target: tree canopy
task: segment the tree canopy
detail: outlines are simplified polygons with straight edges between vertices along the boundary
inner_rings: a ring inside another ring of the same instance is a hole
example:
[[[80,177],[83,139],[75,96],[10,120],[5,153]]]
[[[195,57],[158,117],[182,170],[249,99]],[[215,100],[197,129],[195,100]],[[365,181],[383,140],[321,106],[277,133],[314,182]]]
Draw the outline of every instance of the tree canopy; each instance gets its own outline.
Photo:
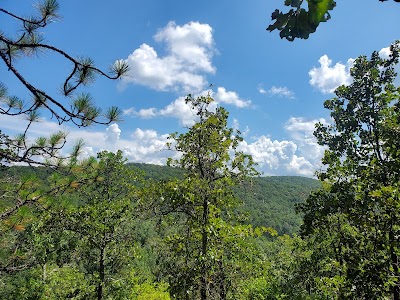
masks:
[[[258,174],[254,168],[252,157],[237,150],[238,144],[242,139],[239,134],[227,126],[228,112],[222,107],[213,107],[213,99],[209,96],[201,96],[196,98],[189,95],[186,99],[186,103],[191,107],[198,117],[197,123],[190,127],[188,133],[180,134],[175,133],[170,136],[171,143],[170,148],[179,152],[183,155],[178,159],[169,159],[169,165],[182,168],[185,175],[184,179],[163,187],[162,196],[162,203],[168,207],[170,212],[181,212],[184,221],[181,230],[168,239],[168,245],[174,250],[170,252],[172,257],[168,259],[170,274],[169,280],[172,294],[176,299],[227,299],[229,294],[235,293],[234,288],[236,280],[233,270],[241,270],[241,261],[245,257],[244,253],[250,249],[245,242],[247,238],[256,234],[250,226],[235,225],[229,218],[222,218],[223,213],[229,215],[236,200],[233,191],[233,186],[250,177]]]
[[[353,82],[348,86],[341,86],[335,91],[336,97],[325,102],[325,107],[330,110],[333,124],[329,125],[318,124],[315,133],[319,144],[327,147],[322,163],[327,167],[317,175],[324,185],[321,190],[312,194],[304,205],[299,206],[305,214],[302,229],[303,236],[312,238],[315,251],[324,243],[322,258],[329,264],[320,266],[320,270],[330,267],[330,272],[324,272],[325,281],[335,283],[339,297],[362,299],[383,299],[387,297],[400,300],[400,281],[399,262],[400,248],[398,220],[400,216],[399,201],[400,164],[398,135],[400,115],[399,105],[400,87],[396,87],[393,82],[396,77],[394,67],[399,63],[400,45],[397,41],[390,48],[390,57],[386,58],[381,57],[378,52],[374,52],[369,59],[364,56],[357,58],[351,71]]]

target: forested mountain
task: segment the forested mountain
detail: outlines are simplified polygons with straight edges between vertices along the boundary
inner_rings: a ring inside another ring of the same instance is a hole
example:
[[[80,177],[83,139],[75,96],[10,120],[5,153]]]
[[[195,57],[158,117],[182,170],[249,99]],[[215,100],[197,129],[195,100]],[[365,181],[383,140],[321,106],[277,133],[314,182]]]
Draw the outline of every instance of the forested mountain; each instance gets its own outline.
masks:
[[[273,227],[279,234],[292,234],[298,232],[302,219],[302,215],[295,212],[295,205],[304,201],[309,196],[310,192],[319,188],[320,184],[317,180],[305,177],[287,176],[269,176],[265,177],[258,177],[251,180],[236,188],[236,192],[241,204],[238,209],[239,213],[243,215],[244,222],[257,226]],[[142,171],[144,178],[159,181],[183,177],[183,171],[177,168],[172,167],[141,163],[128,163],[127,165],[131,168]],[[34,175],[43,178],[50,172],[43,168],[37,168],[16,166],[2,171],[0,176],[4,177],[6,174],[21,178]]]
[[[264,176],[255,178],[236,188],[237,195],[242,204],[238,210],[244,215],[248,222],[254,226],[259,226],[272,227],[280,234],[292,234],[298,231],[303,217],[295,212],[295,205],[306,200],[311,191],[318,189],[320,185],[319,181],[310,178],[293,176]],[[179,169],[166,166],[138,163],[130,163],[129,165],[143,171],[146,178],[151,178],[157,180],[165,180],[173,178],[182,178],[183,174]]]

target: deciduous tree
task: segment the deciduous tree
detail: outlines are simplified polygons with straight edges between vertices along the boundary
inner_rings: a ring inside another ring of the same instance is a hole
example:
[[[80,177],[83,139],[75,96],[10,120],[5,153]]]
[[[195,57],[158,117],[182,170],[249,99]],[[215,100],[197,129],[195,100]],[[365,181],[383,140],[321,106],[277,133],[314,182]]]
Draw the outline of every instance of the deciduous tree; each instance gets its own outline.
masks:
[[[400,45],[397,41],[390,48],[390,58],[382,58],[378,52],[374,52],[369,60],[365,55],[357,58],[351,71],[353,83],[348,86],[341,86],[336,91],[336,97],[325,102],[325,107],[330,110],[333,124],[329,125],[317,124],[315,134],[320,145],[327,146],[323,161],[326,168],[317,174],[323,185],[323,189],[311,195],[301,209],[305,214],[302,230],[303,236],[311,236],[317,241],[330,241],[327,249],[332,265],[337,272],[331,272],[330,278],[338,276],[343,279],[339,293],[341,297],[360,299],[383,299],[389,297],[393,299],[400,299],[400,272],[399,268],[400,244],[400,229],[398,222],[400,215],[400,195],[399,191],[400,173],[399,131],[400,125],[400,88],[394,85],[396,74],[393,68],[399,63]]]
[[[179,152],[183,155],[177,160],[169,160],[169,165],[183,168],[186,177],[180,181],[170,182],[162,194],[163,204],[167,211],[179,213],[183,216],[181,225],[182,231],[169,237],[168,242],[171,247],[173,255],[171,262],[170,277],[171,294],[180,299],[227,299],[228,292],[232,285],[232,280],[239,271],[240,257],[245,260],[247,248],[242,244],[246,238],[255,234],[251,226],[234,226],[229,220],[229,213],[236,200],[232,188],[246,178],[257,174],[251,157],[237,150],[239,143],[242,139],[239,134],[227,126],[228,113],[224,108],[213,106],[213,100],[209,95],[195,98],[190,95],[186,98],[186,103],[191,106],[198,118],[197,123],[190,127],[188,132],[183,134],[172,134],[170,148]]]

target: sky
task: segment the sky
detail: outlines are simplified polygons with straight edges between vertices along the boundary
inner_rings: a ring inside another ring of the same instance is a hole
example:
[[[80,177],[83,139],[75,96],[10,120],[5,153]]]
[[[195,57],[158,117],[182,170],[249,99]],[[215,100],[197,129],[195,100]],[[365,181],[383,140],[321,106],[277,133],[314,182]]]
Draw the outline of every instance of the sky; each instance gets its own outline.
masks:
[[[335,96],[333,92],[338,85],[351,83],[349,71],[354,59],[361,55],[370,56],[373,51],[380,51],[381,55],[387,55],[390,44],[400,37],[400,4],[375,0],[337,0],[337,6],[331,13],[332,19],[320,25],[317,31],[307,40],[286,41],[279,38],[279,33],[266,31],[272,11],[283,8],[283,0],[228,1],[136,0],[105,1],[101,0],[60,0],[60,19],[41,30],[46,42],[61,49],[75,57],[91,57],[98,68],[105,70],[117,60],[124,60],[131,66],[128,76],[118,81],[111,81],[100,77],[88,87],[81,89],[92,94],[98,106],[105,109],[114,104],[123,110],[123,122],[85,128],[78,128],[68,124],[59,125],[45,113],[29,132],[30,139],[48,135],[61,129],[69,132],[67,146],[62,150],[66,153],[73,142],[81,138],[86,143],[81,157],[93,155],[102,150],[115,151],[120,149],[129,161],[158,164],[164,164],[167,158],[178,155],[166,149],[167,136],[173,132],[185,132],[195,121],[194,114],[184,102],[186,94],[199,95],[210,93],[218,105],[225,107],[229,112],[229,126],[241,131],[244,138],[238,149],[252,155],[263,175],[291,175],[312,177],[320,169],[324,148],[318,145],[313,135],[315,122],[331,123],[329,112],[323,106],[324,101]],[[67,105],[71,101],[60,94],[59,89],[71,67],[62,57],[49,53],[43,53],[34,57],[22,58],[15,64],[26,79]],[[8,88],[10,94],[29,98],[28,93],[5,67],[0,64],[0,79]],[[0,0],[0,7],[22,16],[27,16],[36,2],[24,0]],[[11,136],[22,132],[24,120],[0,115],[1,130]],[[0,14],[0,27],[5,34],[13,35],[18,25],[10,17]]]

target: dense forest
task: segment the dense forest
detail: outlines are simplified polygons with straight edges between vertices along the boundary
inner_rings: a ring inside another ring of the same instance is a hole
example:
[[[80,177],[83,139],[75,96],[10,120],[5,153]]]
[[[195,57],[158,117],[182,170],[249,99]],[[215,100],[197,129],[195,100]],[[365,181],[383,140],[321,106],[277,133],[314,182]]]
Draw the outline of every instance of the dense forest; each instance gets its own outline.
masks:
[[[117,299],[155,299],[186,298],[169,293],[171,286],[178,290],[185,287],[179,286],[193,275],[186,268],[184,273],[176,274],[179,266],[171,258],[178,254],[185,255],[177,248],[181,243],[182,227],[186,221],[178,214],[179,208],[167,213],[165,204],[153,202],[154,194],[147,189],[183,180],[184,170],[173,167],[144,164],[124,163],[122,157],[109,153],[103,153],[100,157],[100,165],[107,170],[99,170],[94,176],[106,176],[98,183],[92,182],[84,189],[70,187],[78,184],[70,180],[69,187],[62,193],[28,205],[3,223],[2,230],[1,270],[2,299],[82,299],[99,298],[99,279],[102,285],[102,297]],[[290,256],[292,244],[299,241],[296,235],[301,224],[301,217],[295,211],[296,204],[303,203],[311,191],[318,189],[320,185],[317,180],[299,177],[256,177],[234,188],[236,203],[231,211],[232,216],[222,218],[233,221],[236,225],[227,232],[229,241],[225,247],[238,247],[239,254],[233,266],[238,274],[225,274],[230,283],[226,288],[227,297],[258,299],[265,296],[259,289],[276,289],[277,282],[263,282],[262,278],[270,271],[272,260],[278,259],[283,252]],[[53,182],[61,174],[50,172],[47,168],[17,167],[3,168],[1,174],[2,182],[18,181],[22,186],[33,182],[44,184]],[[188,284],[186,292],[192,300],[193,287]],[[239,290],[229,290],[234,282]],[[8,187],[2,184],[4,196]],[[7,202],[2,202],[2,211],[6,208]],[[176,276],[182,276],[178,282],[174,282]],[[138,204],[138,196],[145,202]],[[239,285],[239,279],[247,281]],[[111,198],[103,200],[104,194]]]
[[[89,93],[75,94],[76,90],[93,82],[95,75],[114,80],[126,75],[130,68],[126,61],[118,60],[105,72],[95,67],[92,59],[72,57],[62,50],[45,43],[39,31],[59,17],[57,0],[45,0],[36,6],[36,15],[24,18],[0,7],[0,13],[22,25],[11,37],[0,31],[0,59],[33,98],[27,101],[9,94],[6,86],[0,82],[0,115],[8,118],[23,117],[26,122],[21,134],[12,136],[0,131],[0,299],[132,299],[136,300],[169,299],[185,300],[348,299],[400,299],[400,143],[398,137],[400,125],[400,87],[396,86],[400,49],[400,41],[395,42],[383,52],[374,51],[370,57],[360,56],[351,63],[349,83],[336,88],[334,97],[325,101],[323,106],[330,112],[331,122],[321,121],[315,124],[314,139],[324,152],[320,168],[315,172],[316,179],[290,176],[262,177],[252,156],[240,147],[244,140],[240,130],[228,126],[229,113],[222,105],[216,105],[211,91],[198,95],[187,94],[183,103],[196,120],[181,132],[169,133],[165,147],[173,153],[164,166],[128,162],[122,150],[98,152],[96,156],[84,155],[82,139],[65,151],[67,132],[61,131],[33,140],[28,136],[34,123],[41,120],[39,111],[45,111],[60,125],[68,123],[82,129],[93,124],[108,125],[119,120],[123,112],[114,105],[104,111],[98,107]],[[276,10],[269,30],[278,30],[289,40],[308,37],[323,22],[327,21],[336,1],[310,1],[308,11],[303,10],[303,1],[284,1],[285,6],[293,7],[287,15]],[[67,102],[60,101],[28,81],[19,71],[18,57],[31,57],[40,52],[61,55],[73,67],[59,90]]]

